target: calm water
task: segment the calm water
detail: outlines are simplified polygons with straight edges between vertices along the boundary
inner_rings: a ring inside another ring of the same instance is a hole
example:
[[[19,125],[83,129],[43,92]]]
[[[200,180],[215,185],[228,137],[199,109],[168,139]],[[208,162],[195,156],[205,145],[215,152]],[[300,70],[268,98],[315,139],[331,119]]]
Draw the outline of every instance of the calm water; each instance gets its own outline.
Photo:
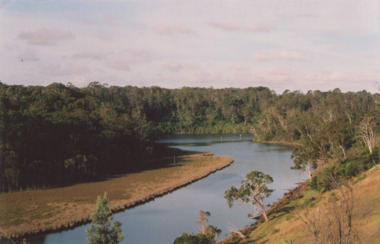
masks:
[[[122,243],[135,244],[145,243],[166,244],[171,243],[184,232],[191,232],[196,233],[198,230],[196,222],[199,210],[210,211],[209,223],[222,229],[219,240],[230,234],[226,228],[233,225],[239,228],[249,225],[255,221],[246,217],[253,209],[252,205],[244,204],[240,206],[236,204],[232,208],[228,208],[227,202],[224,198],[224,191],[228,189],[233,185],[238,186],[247,173],[253,170],[258,170],[271,175],[275,181],[268,186],[275,190],[266,202],[268,204],[272,203],[283,196],[284,192],[293,187],[299,182],[304,181],[304,176],[298,172],[290,169],[292,162],[290,158],[291,148],[284,146],[263,144],[252,142],[252,136],[226,135],[197,135],[193,136],[175,136],[163,139],[159,141],[181,149],[187,150],[213,152],[217,155],[222,155],[234,158],[235,162],[230,166],[203,179],[169,194],[140,206],[115,214],[113,219],[122,222],[122,230],[125,238]],[[90,225],[83,225],[74,229],[44,236],[34,240],[28,240],[35,244],[39,243],[47,244],[86,243],[86,229]]]

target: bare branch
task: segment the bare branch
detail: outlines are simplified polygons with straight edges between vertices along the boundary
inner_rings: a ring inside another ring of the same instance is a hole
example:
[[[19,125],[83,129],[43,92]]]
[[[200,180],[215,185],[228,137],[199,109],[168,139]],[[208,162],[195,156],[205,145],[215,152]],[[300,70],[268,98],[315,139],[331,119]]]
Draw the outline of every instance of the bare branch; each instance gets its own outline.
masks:
[[[227,229],[231,232],[238,235],[243,239],[247,238],[246,237],[236,226],[229,222],[228,223],[233,226],[228,226]]]

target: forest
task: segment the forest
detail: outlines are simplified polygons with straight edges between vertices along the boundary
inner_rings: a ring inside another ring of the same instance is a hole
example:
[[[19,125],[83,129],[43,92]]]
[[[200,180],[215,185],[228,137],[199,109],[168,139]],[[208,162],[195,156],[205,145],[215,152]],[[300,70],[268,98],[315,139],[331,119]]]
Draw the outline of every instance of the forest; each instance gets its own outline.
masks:
[[[344,93],[337,89],[328,92],[310,91],[305,94],[299,91],[286,91],[279,95],[265,87],[252,87],[243,89],[231,88],[218,89],[208,88],[194,88],[168,89],[157,87],[124,87],[110,86],[94,81],[84,88],[56,83],[46,86],[25,86],[0,84],[0,191],[4,192],[53,186],[61,186],[81,182],[99,180],[111,175],[135,171],[154,166],[149,159],[161,151],[160,145],[154,143],[157,138],[166,134],[250,133],[254,135],[255,139],[263,141],[278,141],[298,143],[293,152],[294,168],[310,173],[310,170],[333,160],[335,164],[330,167],[340,174],[354,174],[379,161],[380,153],[376,143],[379,134],[380,115],[379,111],[380,93],[372,94],[365,91]],[[313,177],[314,188],[325,187],[319,177]]]

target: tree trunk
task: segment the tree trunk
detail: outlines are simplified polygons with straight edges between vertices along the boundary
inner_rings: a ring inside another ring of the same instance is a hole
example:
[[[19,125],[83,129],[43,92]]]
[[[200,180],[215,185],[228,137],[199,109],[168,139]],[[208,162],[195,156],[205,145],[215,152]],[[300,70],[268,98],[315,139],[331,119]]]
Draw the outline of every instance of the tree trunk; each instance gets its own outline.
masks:
[[[342,150],[344,158],[342,159],[346,159],[346,154],[345,150],[343,146],[339,144],[339,146]]]
[[[262,210],[261,213],[264,217],[266,222],[268,221],[267,213],[266,212],[265,207],[262,202],[255,198],[254,199],[255,203],[259,205]]]

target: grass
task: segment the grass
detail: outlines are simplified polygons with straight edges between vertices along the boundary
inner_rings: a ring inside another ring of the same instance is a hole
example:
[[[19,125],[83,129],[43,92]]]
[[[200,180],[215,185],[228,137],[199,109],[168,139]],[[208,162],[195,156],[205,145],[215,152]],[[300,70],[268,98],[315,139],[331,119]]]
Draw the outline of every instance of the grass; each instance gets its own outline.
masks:
[[[233,162],[233,159],[226,157],[212,156],[208,153],[184,153],[176,157],[176,162],[174,163],[172,154],[156,160],[162,162],[164,161],[171,162],[164,167],[130,174],[121,175],[97,182],[79,184],[71,186],[38,190],[30,190],[19,192],[0,194],[0,227],[7,233],[8,237],[18,238],[23,236],[36,234],[41,232],[58,230],[68,228],[87,221],[94,209],[97,196],[107,191],[112,211],[119,211],[140,204],[167,193],[175,189],[199,179],[228,165]]]
[[[313,242],[310,235],[305,229],[306,226],[300,221],[294,211],[296,206],[305,209],[309,209],[324,208],[331,192],[321,193],[308,189],[306,183],[304,187],[300,186],[297,190],[281,199],[273,205],[269,216],[270,222],[265,222],[261,221],[257,224],[246,230],[248,238],[239,242],[230,238],[223,241],[224,244],[231,243],[309,243]],[[377,165],[365,173],[366,177],[359,176],[354,180],[355,184],[352,184],[354,200],[354,207],[352,219],[353,228],[353,232],[357,234],[360,242],[365,243],[380,243],[380,165]]]

